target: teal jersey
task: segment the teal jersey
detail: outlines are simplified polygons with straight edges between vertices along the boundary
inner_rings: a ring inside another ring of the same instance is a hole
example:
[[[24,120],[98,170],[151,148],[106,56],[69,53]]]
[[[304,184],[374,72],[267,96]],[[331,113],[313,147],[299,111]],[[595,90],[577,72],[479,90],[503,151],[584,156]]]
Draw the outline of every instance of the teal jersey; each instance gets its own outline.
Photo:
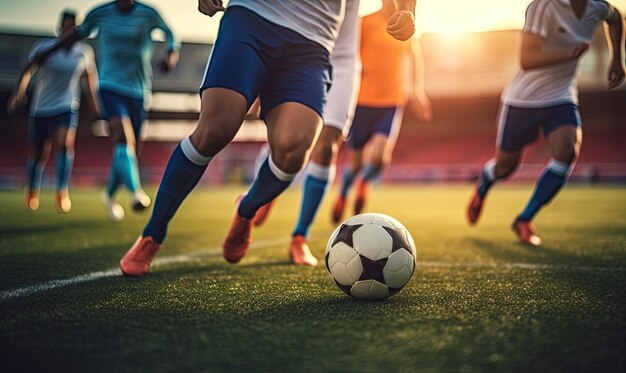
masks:
[[[151,33],[155,28],[164,31],[167,51],[177,50],[179,46],[174,37],[172,32],[156,10],[144,4],[135,2],[132,9],[127,12],[120,11],[115,1],[92,9],[86,16],[83,23],[75,29],[81,37],[88,37],[92,32],[97,31],[96,39],[98,44],[97,59],[100,81],[100,88],[110,90],[125,96],[138,99],[143,98],[145,93],[150,91],[151,87],[152,71],[150,61],[153,48]]]

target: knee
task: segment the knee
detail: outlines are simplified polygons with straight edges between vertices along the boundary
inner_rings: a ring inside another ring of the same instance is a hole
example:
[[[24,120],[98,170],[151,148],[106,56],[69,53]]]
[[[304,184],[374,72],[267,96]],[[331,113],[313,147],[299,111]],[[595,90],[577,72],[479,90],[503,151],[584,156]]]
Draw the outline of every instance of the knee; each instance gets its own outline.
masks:
[[[578,159],[580,146],[575,142],[569,142],[559,146],[559,147],[553,156],[553,158],[561,162],[570,164],[575,162]]]
[[[501,178],[505,178],[511,175],[517,168],[519,164],[520,163],[516,160],[509,160],[505,161],[498,161],[495,166],[495,172],[496,178],[500,179]]]
[[[217,113],[213,115],[208,115],[201,117],[196,128],[191,136],[193,144],[200,153],[207,156],[214,156],[233,140],[241,125],[241,121],[227,114],[221,113]]]
[[[302,168],[305,162],[306,158],[306,149],[304,152],[300,149],[287,150],[283,149],[283,150],[278,149],[272,153],[272,159],[277,167],[283,171],[287,173],[295,173],[299,172]]]
[[[320,137],[313,149],[311,157],[316,163],[321,164],[329,165],[336,156],[338,152],[339,146],[337,142],[333,141],[328,141]]]

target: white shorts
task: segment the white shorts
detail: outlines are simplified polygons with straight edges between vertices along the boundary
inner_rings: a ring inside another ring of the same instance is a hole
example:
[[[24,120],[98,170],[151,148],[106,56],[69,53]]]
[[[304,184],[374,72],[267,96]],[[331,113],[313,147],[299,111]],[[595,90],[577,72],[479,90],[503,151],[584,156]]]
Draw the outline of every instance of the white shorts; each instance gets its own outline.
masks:
[[[359,1],[347,1],[344,21],[342,25],[333,51],[330,56],[333,69],[333,78],[332,85],[327,95],[327,100],[323,116],[324,125],[339,129],[346,136],[354,114],[360,84],[361,66],[359,58],[360,27],[358,13]]]

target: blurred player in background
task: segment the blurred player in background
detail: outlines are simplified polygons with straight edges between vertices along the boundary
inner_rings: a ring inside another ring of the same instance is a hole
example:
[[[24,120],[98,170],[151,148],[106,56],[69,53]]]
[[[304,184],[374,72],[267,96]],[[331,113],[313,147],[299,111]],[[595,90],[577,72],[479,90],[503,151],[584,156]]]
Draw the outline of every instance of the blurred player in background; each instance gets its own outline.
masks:
[[[311,152],[310,160],[304,172],[303,192],[300,210],[296,226],[292,234],[292,239],[289,249],[289,255],[292,262],[298,265],[308,265],[313,266],[317,264],[317,259],[313,256],[307,243],[309,230],[329,185],[333,182],[336,169],[337,154],[346,129],[351,122],[354,111],[360,78],[360,64],[358,55],[359,35],[359,24],[358,11],[360,0],[346,0],[346,7],[344,20],[339,31],[335,46],[330,56],[333,72],[333,83],[328,93],[327,103],[324,108],[322,130]],[[254,219],[254,224],[259,227],[267,218],[274,200],[259,209]],[[261,160],[260,165],[266,159],[270,148],[265,144],[260,154]]]
[[[51,144],[55,149],[56,187],[56,208],[59,213],[68,213],[71,209],[71,201],[69,195],[69,185],[74,156],[74,145],[81,94],[80,77],[86,75],[94,107],[97,112],[97,75],[93,51],[91,47],[84,43],[77,43],[72,46],[51,54],[46,62],[38,66],[29,63],[20,77],[17,89],[8,102],[7,112],[11,113],[26,100],[26,92],[30,81],[35,75],[35,89],[30,109],[29,138],[29,155],[26,168],[26,203],[29,210],[36,211],[39,207],[39,196],[43,172],[51,151]],[[74,12],[66,11],[61,14],[58,32],[60,37],[70,34],[76,25],[76,16]],[[58,38],[41,40],[36,43],[30,53],[29,62],[39,53],[55,44]]]
[[[383,6],[380,11],[362,19],[360,52],[362,64],[361,84],[357,107],[347,140],[346,140],[349,152],[350,166],[343,175],[340,193],[333,206],[332,221],[336,224],[342,219],[349,191],[364,163],[366,167],[358,185],[353,214],[360,214],[364,208],[370,183],[379,176],[384,167],[389,164],[401,123],[405,106],[415,111],[417,117],[428,122],[432,119],[431,104],[423,89],[423,58],[418,40],[398,41],[383,31],[383,26],[395,11],[394,3],[390,0],[383,0]]]
[[[114,145],[108,180],[102,197],[109,219],[113,221],[121,221],[125,215],[124,210],[113,198],[121,184],[128,188],[133,195],[131,204],[134,210],[139,211],[146,209],[152,203],[141,187],[136,152],[137,144],[140,140],[141,129],[146,113],[144,105],[145,95],[150,93],[152,74],[150,60],[153,48],[151,33],[155,28],[164,31],[167,54],[160,67],[166,72],[174,68],[178,60],[178,45],[170,29],[155,9],[133,0],[117,0],[93,8],[87,15],[83,23],[60,38],[50,50],[42,53],[35,58],[36,63],[45,60],[51,52],[63,47],[68,47],[78,40],[89,36],[92,32],[97,31],[98,53],[98,63],[100,74],[100,97],[103,117],[110,123],[110,136]]]
[[[488,191],[495,182],[508,176],[517,168],[524,148],[538,138],[541,129],[552,157],[539,177],[533,193],[522,212],[515,219],[511,227],[523,244],[540,245],[541,240],[536,234],[532,222],[539,210],[553,198],[566,182],[578,157],[582,139],[581,123],[578,107],[577,79],[579,72],[579,59],[588,49],[597,28],[603,20],[608,24],[608,40],[613,54],[608,75],[608,89],[618,88],[624,78],[624,62],[622,50],[624,39],[622,18],[618,11],[606,1],[582,0],[535,0],[528,6],[521,41],[520,70],[502,93],[498,122],[498,132],[495,157],[485,164],[467,210],[468,221],[472,225],[477,223]]]
[[[220,25],[218,36],[209,59],[201,88],[202,104],[199,122],[193,134],[175,149],[165,170],[151,217],[142,234],[122,259],[120,265],[124,274],[138,277],[148,271],[152,259],[165,238],[168,224],[183,201],[199,181],[213,157],[230,142],[238,131],[248,110],[257,96],[260,96],[261,117],[266,122],[271,153],[260,169],[250,189],[237,199],[234,219],[223,243],[223,258],[232,263],[240,262],[251,244],[252,222],[258,209],[271,201],[286,189],[295,175],[300,170],[317,135],[331,73],[329,55],[333,47],[343,17],[344,1],[307,0],[259,1],[231,0]],[[408,39],[414,33],[414,1],[399,1],[399,11],[388,21],[387,30],[400,39]],[[199,0],[199,11],[210,16],[225,10],[220,0]]]

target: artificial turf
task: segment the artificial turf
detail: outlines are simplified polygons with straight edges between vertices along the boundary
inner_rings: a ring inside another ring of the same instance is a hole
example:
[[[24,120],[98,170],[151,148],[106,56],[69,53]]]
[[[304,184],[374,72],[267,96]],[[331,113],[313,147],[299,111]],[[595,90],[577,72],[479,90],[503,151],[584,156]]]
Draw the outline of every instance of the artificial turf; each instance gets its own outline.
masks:
[[[116,268],[119,260],[140,231],[148,216],[129,214],[122,224],[107,222],[96,190],[75,190],[72,194],[75,209],[67,216],[54,213],[52,193],[43,193],[41,212],[26,213],[20,192],[0,192],[0,371],[342,371],[369,372],[392,371],[624,371],[626,367],[626,187],[569,186],[536,220],[545,245],[536,249],[517,244],[508,226],[530,193],[530,184],[494,188],[480,226],[469,229],[463,218],[471,186],[389,186],[374,188],[367,211],[387,213],[404,223],[411,232],[417,245],[418,262],[413,280],[397,295],[381,303],[351,300],[334,286],[323,265],[311,269],[289,265],[286,249],[299,204],[299,191],[296,187],[280,198],[265,226],[255,231],[255,246],[238,266],[227,264],[220,256],[220,244],[232,217],[234,199],[242,187],[199,188],[188,198],[170,228],[170,234],[153,270],[143,278],[125,278],[113,272],[53,288],[33,286]],[[321,259],[333,226],[329,222],[330,200],[325,203],[313,229],[310,242],[313,252]]]

